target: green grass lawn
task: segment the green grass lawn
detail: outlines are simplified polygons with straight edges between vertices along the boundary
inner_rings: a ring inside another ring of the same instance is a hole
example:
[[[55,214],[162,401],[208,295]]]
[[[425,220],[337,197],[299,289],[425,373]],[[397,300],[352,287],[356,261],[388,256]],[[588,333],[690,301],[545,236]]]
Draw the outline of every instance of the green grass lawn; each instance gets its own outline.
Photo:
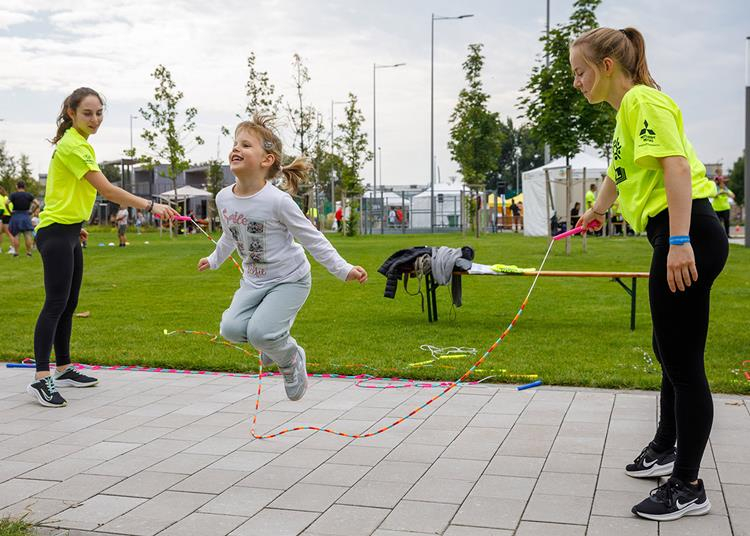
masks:
[[[473,362],[471,358],[438,361],[429,367],[409,368],[409,364],[431,358],[420,345],[475,347],[481,356],[513,318],[533,279],[529,277],[464,277],[463,306],[450,315],[450,289],[438,288],[439,322],[430,324],[420,309],[420,298],[406,295],[400,285],[395,301],[383,298],[385,278],[375,271],[397,249],[420,245],[473,246],[477,262],[539,267],[547,245],[547,240],[506,233],[475,238],[458,234],[346,237],[332,236],[333,243],[349,262],[365,266],[371,277],[366,286],[338,281],[313,260],[313,290],[293,329],[293,334],[307,350],[309,371],[449,380],[458,378]],[[196,272],[197,260],[214,249],[203,235],[159,238],[158,233],[129,234],[130,248],[98,247],[99,243],[118,242],[114,230],[93,231],[85,255],[86,267],[78,311],[90,311],[91,317],[74,319],[72,351],[75,360],[86,363],[125,364],[227,371],[257,371],[257,362],[236,350],[207,342],[207,338],[185,335],[165,336],[162,330],[200,330],[218,333],[220,317],[238,285],[239,273],[229,260],[219,271]],[[496,374],[496,381],[512,381],[501,374],[538,374],[546,384],[657,389],[661,373],[648,361],[653,358],[646,280],[638,281],[637,331],[629,331],[630,299],[619,285],[604,278],[541,278],[520,321],[470,380]],[[747,328],[750,299],[750,251],[731,245],[728,266],[714,285],[706,365],[713,390],[730,393],[750,393],[750,384],[739,372],[742,360],[750,359],[750,332]],[[40,256],[12,258],[4,253],[0,257],[0,290],[2,309],[2,340],[0,358],[16,361],[33,355],[33,328],[44,297]],[[588,239],[588,253],[582,253],[580,239],[575,239],[570,257],[565,255],[563,243],[555,244],[545,270],[648,271],[651,250],[645,238]]]

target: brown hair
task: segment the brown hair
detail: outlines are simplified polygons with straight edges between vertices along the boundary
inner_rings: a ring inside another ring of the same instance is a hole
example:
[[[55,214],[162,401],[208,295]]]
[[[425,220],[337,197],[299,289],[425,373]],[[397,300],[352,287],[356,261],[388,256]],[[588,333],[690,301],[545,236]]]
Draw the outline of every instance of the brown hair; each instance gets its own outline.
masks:
[[[80,87],[73,91],[64,101],[56,121],[57,129],[55,137],[51,140],[49,140],[52,144],[56,144],[63,136],[66,131],[73,126],[72,120],[67,113],[69,109],[76,111],[83,99],[88,96],[95,96],[104,107],[104,100],[95,90],[85,87]]]
[[[586,32],[573,41],[571,48],[580,47],[586,62],[594,67],[598,68],[605,57],[609,57],[616,61],[631,77],[635,84],[643,84],[660,90],[660,87],[651,76],[647,64],[645,52],[645,41],[642,34],[635,28],[629,27],[618,30],[604,27],[600,27]]]
[[[304,155],[296,158],[288,165],[282,165],[283,148],[281,140],[275,131],[273,116],[255,113],[250,121],[244,121],[238,124],[235,130],[235,136],[241,131],[250,133],[258,137],[264,151],[274,156],[274,162],[269,170],[266,180],[272,179],[282,174],[284,178],[284,189],[291,194],[296,194],[301,183],[307,182],[312,165]]]

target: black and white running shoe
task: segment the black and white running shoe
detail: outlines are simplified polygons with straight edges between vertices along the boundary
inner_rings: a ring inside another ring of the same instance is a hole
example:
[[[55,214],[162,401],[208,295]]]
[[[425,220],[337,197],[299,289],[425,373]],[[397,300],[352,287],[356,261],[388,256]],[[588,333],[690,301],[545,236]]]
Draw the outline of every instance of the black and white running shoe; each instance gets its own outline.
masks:
[[[710,511],[711,505],[706,495],[703,481],[699,479],[696,487],[690,486],[675,478],[670,478],[667,482],[651,491],[650,496],[632,508],[632,513],[647,519],[659,521],[670,521],[678,519],[686,515],[705,515]]]
[[[664,452],[655,452],[650,444],[643,449],[633,463],[627,465],[625,471],[627,475],[637,478],[644,478],[670,475],[673,471],[676,454],[676,450],[674,447]]]
[[[27,386],[27,392],[37,400],[42,405],[48,407],[63,407],[67,405],[67,403],[64,398],[60,395],[56,388],[54,379],[50,375]]]
[[[73,365],[69,365],[64,371],[55,373],[54,379],[57,386],[66,387],[91,387],[98,384],[98,379],[81,374]]]

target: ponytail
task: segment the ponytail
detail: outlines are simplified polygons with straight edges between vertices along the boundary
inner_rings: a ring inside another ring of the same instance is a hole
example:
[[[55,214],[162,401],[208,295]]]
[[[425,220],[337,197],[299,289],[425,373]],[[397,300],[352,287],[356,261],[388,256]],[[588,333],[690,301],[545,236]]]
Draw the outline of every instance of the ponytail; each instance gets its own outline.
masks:
[[[628,38],[634,49],[635,55],[635,60],[632,71],[633,79],[636,84],[643,84],[657,89],[661,89],[651,75],[648,68],[645,51],[645,40],[640,31],[632,27],[628,27],[620,31]]]
[[[637,29],[630,27],[618,30],[610,28],[601,27],[586,32],[573,41],[571,48],[579,46],[587,63],[598,69],[604,58],[609,57],[616,61],[631,78],[635,84],[643,84],[659,90],[661,89],[651,75],[648,68],[645,51],[645,41],[643,35]]]
[[[85,87],[80,87],[71,93],[64,101],[56,121],[57,127],[56,135],[49,141],[53,144],[57,144],[63,136],[67,130],[73,126],[73,122],[68,113],[69,110],[76,111],[83,99],[88,96],[95,96],[103,106],[104,104],[102,97],[93,89]]]
[[[299,185],[308,181],[310,172],[312,167],[309,161],[305,156],[295,158],[288,166],[281,166],[281,172],[285,180],[284,189],[288,192],[293,195],[297,193],[299,189]]]

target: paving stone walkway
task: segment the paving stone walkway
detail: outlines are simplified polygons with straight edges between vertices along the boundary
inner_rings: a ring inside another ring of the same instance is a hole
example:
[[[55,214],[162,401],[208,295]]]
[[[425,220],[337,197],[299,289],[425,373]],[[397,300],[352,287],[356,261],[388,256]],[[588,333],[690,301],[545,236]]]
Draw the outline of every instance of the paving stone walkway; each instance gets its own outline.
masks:
[[[62,390],[70,405],[60,409],[41,408],[24,391],[33,371],[0,367],[0,517],[26,515],[42,536],[134,535],[138,536],[363,535],[527,536],[670,535],[750,536],[750,397],[715,395],[715,422],[701,472],[713,506],[711,514],[662,524],[634,518],[629,509],[654,487],[657,481],[628,478],[621,470],[653,436],[657,419],[657,394],[648,392],[561,388],[550,386],[519,392],[510,386],[482,385],[461,387],[390,431],[369,439],[353,440],[325,433],[295,432],[271,440],[252,440],[248,421],[254,410],[257,380],[222,376],[102,371],[98,388]],[[279,378],[265,379],[258,430],[263,433],[297,425],[319,425],[354,434],[377,429],[408,413],[437,392],[431,389],[365,389],[348,380],[314,379],[303,401],[287,401]]]

